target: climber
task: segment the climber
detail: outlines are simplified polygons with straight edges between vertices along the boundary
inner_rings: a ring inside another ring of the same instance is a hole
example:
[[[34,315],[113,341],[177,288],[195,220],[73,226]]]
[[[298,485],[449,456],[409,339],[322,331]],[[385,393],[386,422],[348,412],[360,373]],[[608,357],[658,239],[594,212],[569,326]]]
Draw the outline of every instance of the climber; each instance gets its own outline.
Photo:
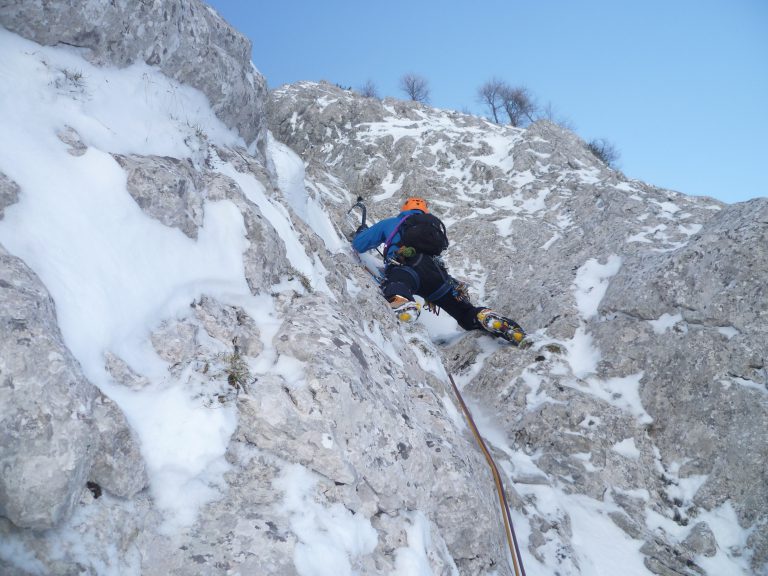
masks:
[[[427,202],[423,198],[411,197],[405,201],[398,216],[382,220],[369,227],[364,224],[359,227],[352,242],[353,248],[360,253],[373,249],[383,243],[385,263],[382,291],[390,306],[402,322],[413,322],[419,316],[420,306],[414,299],[414,294],[421,296],[430,310],[437,311],[441,308],[456,320],[460,326],[466,330],[483,329],[493,335],[519,345],[525,337],[525,332],[517,323],[485,307],[473,306],[468,295],[468,286],[449,275],[440,254],[449,245],[444,224],[428,210]]]

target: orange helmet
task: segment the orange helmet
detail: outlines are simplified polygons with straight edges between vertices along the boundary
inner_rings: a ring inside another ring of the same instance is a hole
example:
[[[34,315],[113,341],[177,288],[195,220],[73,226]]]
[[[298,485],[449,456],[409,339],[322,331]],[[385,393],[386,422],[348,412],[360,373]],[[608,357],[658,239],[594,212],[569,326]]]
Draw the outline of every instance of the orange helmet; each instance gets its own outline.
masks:
[[[406,200],[401,209],[401,211],[404,211],[416,209],[420,210],[425,213],[429,213],[428,212],[427,202],[423,198],[417,197],[411,197]]]

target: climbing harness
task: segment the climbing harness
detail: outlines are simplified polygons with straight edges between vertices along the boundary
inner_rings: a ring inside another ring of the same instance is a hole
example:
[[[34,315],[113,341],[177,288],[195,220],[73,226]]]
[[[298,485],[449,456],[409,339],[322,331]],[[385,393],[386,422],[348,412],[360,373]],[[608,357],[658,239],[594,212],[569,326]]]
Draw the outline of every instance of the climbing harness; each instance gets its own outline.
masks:
[[[525,576],[525,572],[512,520],[510,511],[501,477],[494,460],[490,453],[456,384],[451,374],[447,373],[451,383],[467,422],[477,443],[484,455],[492,473],[498,496],[505,528],[506,538],[510,551],[513,562],[515,576]]]

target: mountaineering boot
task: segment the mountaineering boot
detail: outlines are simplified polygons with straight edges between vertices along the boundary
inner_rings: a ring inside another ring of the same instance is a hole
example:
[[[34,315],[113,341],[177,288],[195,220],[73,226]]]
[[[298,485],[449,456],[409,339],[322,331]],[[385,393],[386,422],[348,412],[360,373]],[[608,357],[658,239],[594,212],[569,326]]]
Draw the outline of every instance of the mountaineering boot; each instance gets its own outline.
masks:
[[[416,302],[401,296],[397,295],[390,298],[389,301],[390,308],[394,311],[397,317],[401,322],[406,323],[414,322],[418,317],[420,313],[420,305]]]
[[[484,309],[477,313],[477,318],[484,330],[495,336],[500,337],[510,342],[516,346],[520,345],[525,337],[525,332],[517,323],[510,319],[502,316],[489,309]]]

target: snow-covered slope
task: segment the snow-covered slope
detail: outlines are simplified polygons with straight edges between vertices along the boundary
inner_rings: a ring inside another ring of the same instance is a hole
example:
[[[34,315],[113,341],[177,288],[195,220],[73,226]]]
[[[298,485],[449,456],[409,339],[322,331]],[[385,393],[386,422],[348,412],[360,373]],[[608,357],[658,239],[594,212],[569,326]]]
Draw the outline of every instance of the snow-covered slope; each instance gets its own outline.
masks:
[[[0,570],[10,574],[512,574],[491,475],[463,420],[446,374],[454,374],[503,472],[527,574],[748,574],[767,570],[766,419],[766,200],[730,206],[651,187],[603,167],[573,134],[545,122],[523,131],[411,103],[366,99],[325,84],[303,83],[276,90],[269,105],[271,136],[260,133],[267,119],[243,111],[250,128],[238,131],[235,110],[222,115],[215,90],[204,93],[169,78],[181,76],[140,63],[119,69],[110,66],[108,41],[90,47],[98,67],[70,47],[43,47],[0,28],[0,126],[0,437]],[[395,322],[371,278],[349,251],[347,211],[359,193],[366,198],[373,218],[389,216],[408,193],[424,195],[449,228],[452,245],[445,257],[455,275],[470,281],[474,299],[509,313],[534,334],[534,348],[520,351],[479,334],[462,334],[449,317],[424,315],[412,329]],[[228,30],[197,0],[173,0],[175,18],[201,14],[214,30]],[[121,44],[113,63],[123,65],[132,49],[140,62],[152,55],[142,35]],[[218,57],[238,59],[240,41],[226,36]],[[258,85],[250,96],[260,111],[268,104]],[[132,22],[137,26],[164,7],[158,4]],[[40,40],[34,23],[13,26]],[[234,79],[257,72],[233,67]]]
[[[0,234],[4,252],[2,359],[2,504],[0,560],[4,573],[219,574],[223,565],[243,573],[423,573],[427,570],[483,572],[506,562],[491,480],[456,411],[438,355],[426,332],[404,333],[382,304],[368,275],[356,265],[325,202],[347,205],[352,197],[341,188],[310,194],[304,184],[302,160],[278,141],[268,143],[266,165],[217,120],[203,96],[142,64],[121,69],[95,67],[68,49],[42,47],[1,29],[2,75],[8,82],[0,107],[4,131],[0,146],[3,210]]]
[[[326,171],[367,200],[374,215],[385,217],[409,194],[426,196],[448,227],[453,243],[445,256],[453,272],[471,282],[476,299],[507,312],[538,336],[538,351],[556,343],[565,353],[536,359],[514,351],[488,351],[472,337],[442,349],[447,366],[457,373],[494,426],[497,448],[510,456],[510,477],[524,502],[531,527],[528,550],[550,568],[570,573],[603,573],[620,568],[610,563],[618,556],[623,572],[710,573],[765,570],[766,482],[766,404],[765,331],[767,310],[762,285],[768,273],[764,243],[767,236],[765,199],[728,207],[712,199],[692,197],[631,180],[601,164],[574,134],[544,121],[525,130],[496,126],[477,118],[407,102],[370,100],[325,84],[301,83],[276,89],[270,109],[272,133],[299,151],[308,163],[307,173],[322,181]],[[615,557],[602,554],[606,531],[619,526],[624,532],[610,547],[623,550]]]

